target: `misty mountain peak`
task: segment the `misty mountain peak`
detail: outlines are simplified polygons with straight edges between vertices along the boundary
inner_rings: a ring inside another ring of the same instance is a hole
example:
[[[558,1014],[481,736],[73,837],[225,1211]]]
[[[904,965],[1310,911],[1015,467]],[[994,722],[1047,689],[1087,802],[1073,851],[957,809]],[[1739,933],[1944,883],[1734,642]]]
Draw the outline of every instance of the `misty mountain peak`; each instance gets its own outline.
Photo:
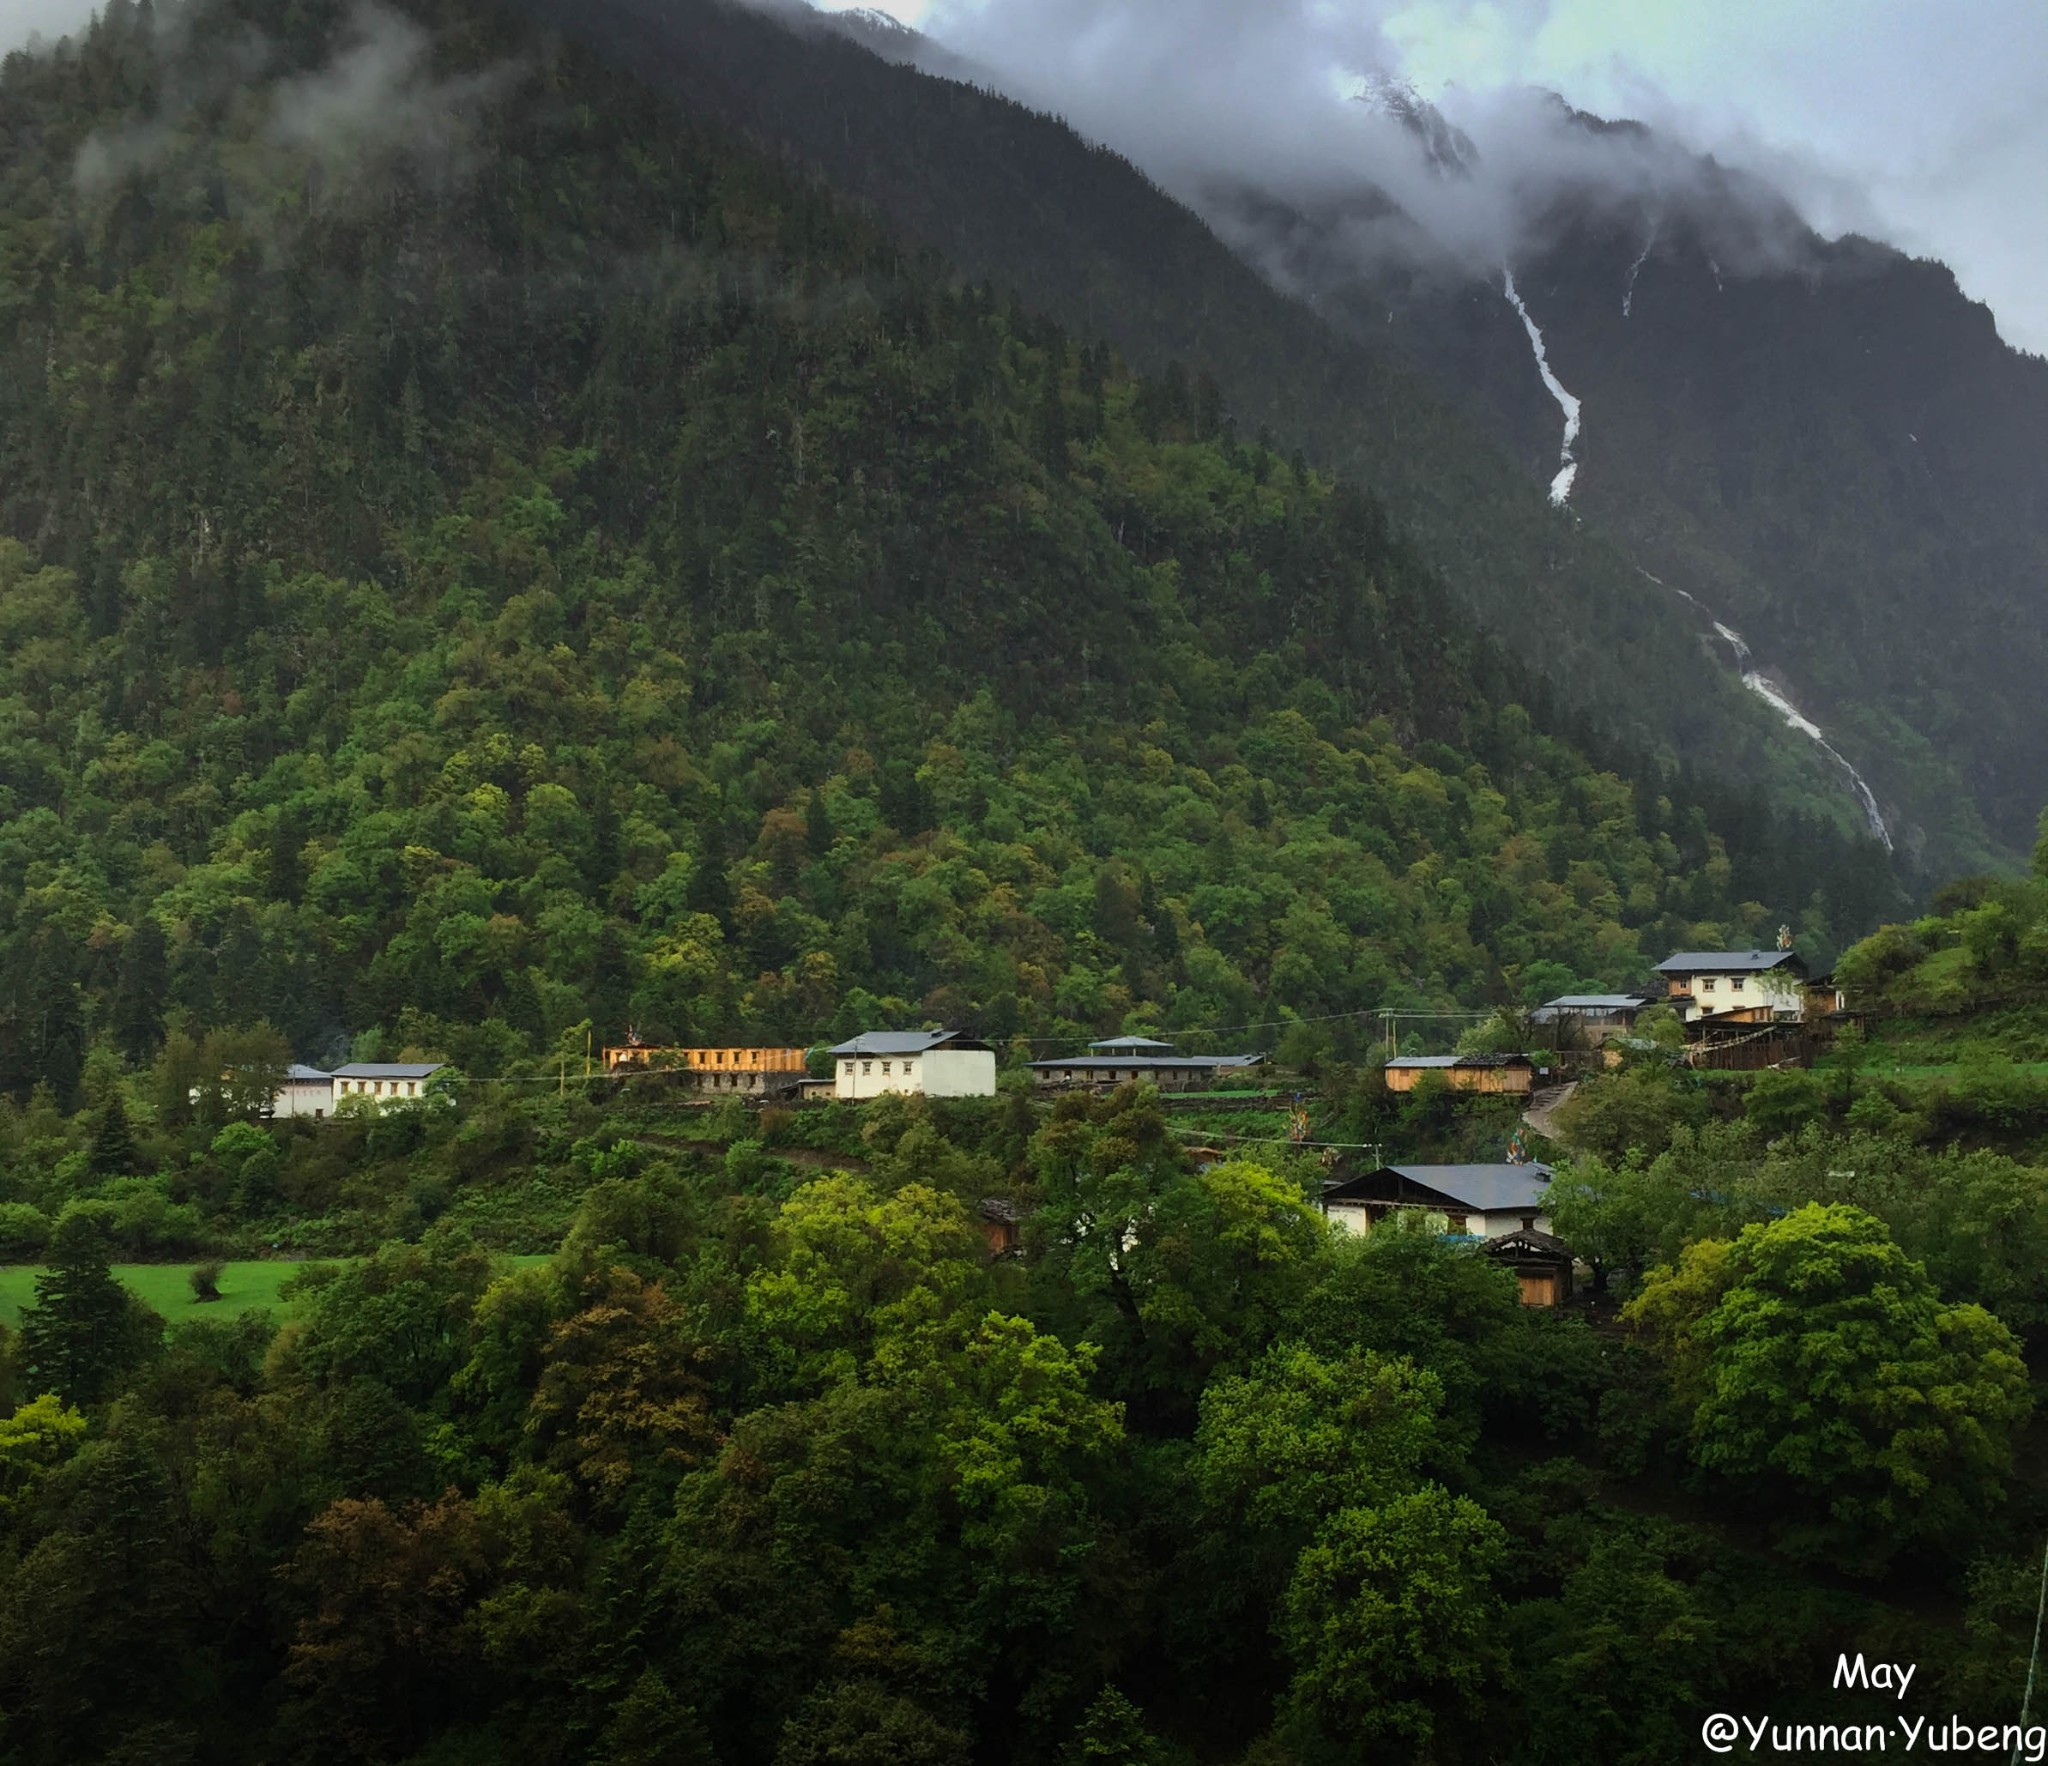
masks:
[[[1469,136],[1454,124],[1434,104],[1422,98],[1410,81],[1381,71],[1367,73],[1353,101],[1400,124],[1418,144],[1430,169],[1442,177],[1470,177],[1479,162],[1478,148]]]

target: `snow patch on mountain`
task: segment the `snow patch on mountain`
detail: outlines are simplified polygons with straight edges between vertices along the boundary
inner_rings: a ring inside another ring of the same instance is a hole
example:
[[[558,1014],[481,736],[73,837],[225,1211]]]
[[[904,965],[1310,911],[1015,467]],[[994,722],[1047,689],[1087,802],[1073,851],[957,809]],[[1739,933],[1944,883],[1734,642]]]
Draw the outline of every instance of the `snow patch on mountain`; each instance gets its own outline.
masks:
[[[1479,164],[1479,151],[1469,135],[1448,120],[1435,105],[1422,98],[1410,81],[1376,70],[1361,77],[1353,96],[1363,107],[1399,123],[1414,140],[1431,172],[1441,177],[1470,177]]]
[[[1549,366],[1543,334],[1518,292],[1511,269],[1503,268],[1503,286],[1505,297],[1520,317],[1530,341],[1540,377],[1562,411],[1564,422],[1559,469],[1550,484],[1550,501],[1555,506],[1565,506],[1574,483],[1578,466],[1574,451],[1580,428],[1581,402],[1565,389]]]

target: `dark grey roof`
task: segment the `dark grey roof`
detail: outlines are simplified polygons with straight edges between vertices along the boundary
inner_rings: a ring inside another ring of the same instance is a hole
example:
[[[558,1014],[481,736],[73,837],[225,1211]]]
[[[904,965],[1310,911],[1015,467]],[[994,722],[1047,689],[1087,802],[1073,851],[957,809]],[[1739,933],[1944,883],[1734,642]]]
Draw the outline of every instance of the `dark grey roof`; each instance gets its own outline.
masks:
[[[1256,1053],[1200,1056],[1154,1056],[1132,1055],[1106,1056],[1071,1056],[1037,1061],[1027,1064],[1031,1069],[1107,1069],[1139,1072],[1154,1071],[1213,1070],[1254,1066],[1262,1062],[1265,1056]]]
[[[961,1033],[948,1030],[931,1031],[877,1031],[865,1032],[828,1050],[831,1055],[892,1056],[916,1054],[947,1046],[958,1049],[983,1050],[989,1045],[964,1037]]]
[[[1485,1068],[1504,1066],[1518,1063],[1530,1064],[1529,1056],[1518,1054],[1469,1054],[1444,1056],[1398,1056],[1389,1059],[1385,1064],[1388,1068],[1410,1068],[1443,1069],[1460,1067]]]
[[[1093,1041],[1087,1045],[1092,1049],[1110,1051],[1141,1051],[1170,1052],[1175,1046],[1170,1042],[1134,1035],[1127,1035]]]
[[[1660,996],[1636,994],[1575,994],[1556,997],[1537,1007],[1532,1015],[1539,1017],[1546,1013],[1620,1011],[1635,1009],[1655,1002]]]
[[[996,1222],[1017,1223],[1023,1219],[1024,1211],[1017,1203],[1007,1198],[991,1197],[982,1199],[978,1205],[978,1211],[983,1218]]]
[[[418,1079],[427,1077],[440,1070],[444,1063],[428,1062],[424,1063],[351,1063],[336,1069],[332,1077],[338,1078],[397,1079]]]
[[[1382,1180],[1391,1174],[1409,1183],[1432,1191],[1469,1209],[1487,1212],[1541,1208],[1545,1204],[1551,1168],[1541,1163],[1522,1163],[1422,1165],[1390,1165],[1332,1185],[1325,1192],[1330,1199],[1343,1199],[1352,1193],[1365,1198],[1368,1191],[1387,1187]]]
[[[1554,1235],[1535,1229],[1519,1229],[1489,1241],[1485,1248],[1488,1255],[1506,1255],[1522,1251],[1531,1251],[1570,1260],[1572,1254],[1566,1242]]]
[[[1795,951],[1773,949],[1768,951],[1677,952],[1655,966],[1658,973],[1696,973],[1761,972],[1790,963],[1805,968]]]
[[[330,1081],[333,1076],[329,1071],[315,1068],[301,1063],[293,1063],[288,1067],[286,1077],[288,1082]]]

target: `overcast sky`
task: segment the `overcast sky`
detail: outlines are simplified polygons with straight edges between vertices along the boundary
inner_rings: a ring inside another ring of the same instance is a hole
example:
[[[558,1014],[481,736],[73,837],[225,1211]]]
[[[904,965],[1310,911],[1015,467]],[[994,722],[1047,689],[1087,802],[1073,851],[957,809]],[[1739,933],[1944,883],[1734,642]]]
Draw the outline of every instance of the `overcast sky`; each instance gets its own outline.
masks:
[[[2048,351],[2048,0],[871,0],[875,5],[980,59],[1037,98],[1092,58],[1111,57],[1129,78],[1135,104],[1149,64],[1132,46],[1149,29],[1177,38],[1159,77],[1185,79],[1186,62],[1214,44],[1214,82],[1204,82],[1196,127],[1229,129],[1213,108],[1230,104],[1235,80],[1248,112],[1272,114],[1246,86],[1330,56],[1333,94],[1342,61],[1379,56],[1431,98],[1450,92],[1450,109],[1503,89],[1539,84],[1598,114],[1638,116],[1700,148],[1771,174],[1824,233],[1856,228],[1949,263],[1968,293],[1990,304],[2006,339],[2027,350]],[[1093,106],[1077,101],[1068,111],[1085,129]],[[1278,40],[1248,54],[1255,34]]]
[[[1454,100],[1530,84],[1551,87],[1588,111],[1643,117],[1698,147],[1772,174],[1825,233],[1853,227],[1949,263],[1968,292],[1990,304],[2008,341],[2048,353],[2048,0],[870,0],[873,4],[986,61],[997,71],[1048,82],[1097,53],[1140,77],[1145,64],[1128,53],[1137,32],[1169,33],[1184,92],[1187,65],[1215,43],[1213,79],[1202,83],[1198,128],[1216,128],[1235,81],[1331,59],[1332,93],[1343,62],[1379,56],[1433,98],[1449,87]],[[65,33],[92,15],[90,0],[0,0],[0,46]],[[1247,123],[1261,127],[1274,113],[1247,93]],[[1272,36],[1270,48],[1248,58],[1249,35]]]

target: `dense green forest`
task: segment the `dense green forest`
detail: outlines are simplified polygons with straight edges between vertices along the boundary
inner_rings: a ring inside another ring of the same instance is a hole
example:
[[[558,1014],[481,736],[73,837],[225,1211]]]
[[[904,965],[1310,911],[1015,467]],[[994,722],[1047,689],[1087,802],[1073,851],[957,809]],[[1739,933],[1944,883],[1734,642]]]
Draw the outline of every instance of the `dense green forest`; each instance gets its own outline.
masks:
[[[1148,381],[982,287],[953,285],[808,182],[676,117],[640,88],[491,13],[302,15],[296,36],[262,35],[255,83],[220,72],[253,24],[224,5],[179,14],[175,31],[116,7],[82,45],[6,65],[7,372],[0,379],[6,722],[0,832],[0,1063],[17,1093],[44,1079],[67,1106],[95,1041],[146,1062],[166,1033],[269,1020],[303,1058],[424,1049],[500,1073],[573,1031],[808,1041],[892,1018],[967,1022],[996,1037],[1252,1025],[1395,1003],[1518,998],[1635,976],[1668,945],[1755,940],[1789,919],[1822,951],[1897,902],[1866,843],[1685,770],[1604,754],[1444,595],[1369,494],[1237,431],[1212,382],[1182,373]]]
[[[1921,1708],[2009,1717],[2025,1675],[2043,1526],[2030,1363],[2048,1330],[2048,1088],[2027,1066],[2043,881],[1957,884],[1910,928],[1888,869],[1830,819],[1609,742],[1472,622],[1372,493],[1239,422],[1202,368],[1154,373],[905,247],[808,176],[481,0],[373,10],[204,0],[174,12],[115,3],[83,39],[0,68],[0,1233],[0,1762],[212,1766],[272,1760],[723,1766],[1292,1766],[1676,1759],[1711,1709],[1891,1721],[1827,1686],[1844,1645],[1918,1664]],[[1378,1006],[1501,1006],[1500,1039],[1547,993],[1637,981],[1668,946],[1768,939],[1782,920],[1873,995],[1868,1021],[1814,1074],[1704,1075],[1646,1036],[1559,1114],[1555,1214],[1594,1273],[1588,1304],[1526,1310],[1502,1267],[1427,1229],[1333,1235],[1315,1201],[1348,1159],[1499,1158],[1514,1108],[1389,1089],[1359,1038]],[[1015,1054],[1123,1026],[1274,1049],[1332,1161],[1292,1149],[1282,1108],[1209,1115],[1150,1094],[695,1109],[655,1082],[582,1079],[585,1036],[814,1038],[924,1020],[979,1028]],[[425,1099],[315,1123],[256,1120],[277,1062],[411,1052],[454,1063]]]
[[[1868,1053],[1810,1075],[1701,1075],[1646,1049],[1573,1100],[1553,1208],[1605,1292],[1562,1314],[1525,1309],[1497,1264],[1425,1229],[1331,1236],[1310,1199],[1325,1169],[1274,1141],[1204,1158],[1148,1092],[1039,1105],[1026,1096],[778,1112],[638,1113],[604,1081],[518,1098],[474,1091],[317,1126],[147,1122],[148,1099],[97,1063],[94,1108],[67,1122],[48,1100],[0,1114],[0,1177],[6,1253],[43,1261],[15,1331],[0,1327],[0,1759],[1127,1763],[1671,1761],[1712,1709],[1892,1725],[1897,1706],[1830,1689],[1844,1646],[1918,1664],[1914,1708],[2010,1721],[2025,1675],[2043,1525],[2029,1361],[2048,1331],[2048,1098],[1904,1122]],[[326,1195],[334,1261],[298,1262],[270,1309],[184,1307],[169,1333],[109,1260],[184,1251],[195,1287],[235,1295],[206,1253],[240,1234],[285,1235]],[[1391,1104],[1375,1070],[1326,1069],[1320,1123],[1417,1152],[1444,1097]],[[993,1256],[980,1227],[990,1197],[1023,1220],[1019,1250]],[[545,1232],[560,1249],[516,1264],[489,1248]]]

